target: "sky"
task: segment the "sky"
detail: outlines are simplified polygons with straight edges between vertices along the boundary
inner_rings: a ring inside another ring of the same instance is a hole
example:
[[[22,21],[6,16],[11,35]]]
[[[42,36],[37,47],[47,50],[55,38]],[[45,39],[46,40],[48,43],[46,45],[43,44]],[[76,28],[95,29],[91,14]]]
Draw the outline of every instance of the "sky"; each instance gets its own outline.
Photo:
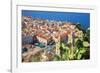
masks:
[[[60,12],[46,11],[41,11],[27,10],[22,10],[22,16],[31,16],[33,18],[39,18],[51,20],[60,21],[64,21],[76,23],[80,23],[82,27],[86,28],[90,27],[90,13],[82,13],[76,12],[78,13],[74,12]]]

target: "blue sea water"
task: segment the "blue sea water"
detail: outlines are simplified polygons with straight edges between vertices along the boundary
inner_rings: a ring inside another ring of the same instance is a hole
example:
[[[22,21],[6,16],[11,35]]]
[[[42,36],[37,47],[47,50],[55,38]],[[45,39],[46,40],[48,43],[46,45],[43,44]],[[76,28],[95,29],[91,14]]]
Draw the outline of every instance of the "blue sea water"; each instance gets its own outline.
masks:
[[[64,21],[76,23],[80,23],[82,27],[86,28],[90,27],[90,13],[86,13],[74,12],[60,12],[46,11],[41,11],[27,10],[22,10],[22,16],[30,16],[34,18],[39,18],[51,20],[60,21]]]

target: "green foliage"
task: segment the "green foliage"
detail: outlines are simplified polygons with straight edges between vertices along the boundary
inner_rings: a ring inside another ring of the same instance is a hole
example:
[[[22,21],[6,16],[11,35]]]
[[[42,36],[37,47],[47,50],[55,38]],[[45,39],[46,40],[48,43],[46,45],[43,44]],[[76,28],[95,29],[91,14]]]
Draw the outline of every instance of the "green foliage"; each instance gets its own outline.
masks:
[[[75,45],[78,49],[84,46],[83,45],[83,44],[81,40],[79,39],[78,39],[75,44]]]
[[[81,38],[77,38],[73,39],[75,40],[74,44],[75,44],[74,46],[72,41],[72,43],[68,43],[66,46],[66,43],[62,42],[61,41],[60,48],[60,56],[56,56],[56,60],[63,60],[61,61],[68,60],[78,60],[85,59],[89,58],[89,46],[90,48],[89,40],[85,40],[90,38],[87,38],[90,36],[87,37],[88,34],[86,33],[83,34],[86,35],[86,36],[82,38],[84,40],[79,39]]]
[[[54,56],[53,60],[56,61],[62,60],[61,59],[61,57],[57,55],[54,55]]]
[[[89,47],[89,43],[86,41],[84,41],[83,44],[84,47]]]
[[[37,55],[34,56],[33,55],[31,61],[34,62],[39,62],[40,61],[40,57]]]

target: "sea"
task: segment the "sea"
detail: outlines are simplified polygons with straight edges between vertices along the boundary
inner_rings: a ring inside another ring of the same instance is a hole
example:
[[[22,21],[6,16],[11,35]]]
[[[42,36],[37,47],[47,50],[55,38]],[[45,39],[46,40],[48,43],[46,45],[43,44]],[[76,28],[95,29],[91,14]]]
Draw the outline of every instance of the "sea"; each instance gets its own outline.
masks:
[[[76,12],[64,12],[50,11],[42,11],[28,10],[22,10],[22,16],[29,16],[33,18],[37,18],[49,20],[58,21],[67,22],[71,22],[76,24],[77,23],[82,24],[80,25],[86,29],[90,27],[90,13]]]

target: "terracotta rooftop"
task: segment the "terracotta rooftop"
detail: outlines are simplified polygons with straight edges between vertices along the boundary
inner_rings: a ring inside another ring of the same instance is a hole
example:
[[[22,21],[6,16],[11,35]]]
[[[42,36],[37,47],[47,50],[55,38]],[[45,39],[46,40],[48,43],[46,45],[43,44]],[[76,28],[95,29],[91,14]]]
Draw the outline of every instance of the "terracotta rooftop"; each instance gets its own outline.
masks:
[[[43,38],[47,40],[51,39],[51,36],[41,33],[39,34],[37,34],[37,36]]]

